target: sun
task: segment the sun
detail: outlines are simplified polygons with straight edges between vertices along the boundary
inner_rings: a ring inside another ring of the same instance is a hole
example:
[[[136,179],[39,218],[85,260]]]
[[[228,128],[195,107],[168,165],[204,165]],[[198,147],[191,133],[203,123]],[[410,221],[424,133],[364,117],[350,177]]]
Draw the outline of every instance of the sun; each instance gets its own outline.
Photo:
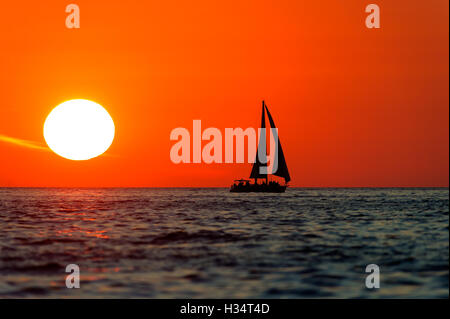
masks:
[[[102,154],[109,148],[113,141],[115,132],[114,122],[108,112],[100,105],[92,101],[83,99],[74,99],[62,103],[57,106],[50,112],[45,121],[43,131],[45,140],[50,149],[61,157],[72,160],[87,160],[98,156]]]

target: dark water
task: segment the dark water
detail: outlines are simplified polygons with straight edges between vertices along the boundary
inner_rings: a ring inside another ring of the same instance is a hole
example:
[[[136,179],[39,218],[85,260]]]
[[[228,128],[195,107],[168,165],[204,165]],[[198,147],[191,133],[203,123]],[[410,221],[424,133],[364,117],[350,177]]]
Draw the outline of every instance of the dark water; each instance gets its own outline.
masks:
[[[225,189],[24,189],[0,188],[0,297],[65,297],[204,298],[239,297],[262,298],[307,298],[448,297],[449,289],[449,189],[290,189],[284,194],[231,194]],[[365,266],[373,263],[379,265],[381,272],[381,289],[371,291],[365,287]],[[65,266],[73,263],[79,265],[81,272],[81,289],[68,289],[65,285]]]

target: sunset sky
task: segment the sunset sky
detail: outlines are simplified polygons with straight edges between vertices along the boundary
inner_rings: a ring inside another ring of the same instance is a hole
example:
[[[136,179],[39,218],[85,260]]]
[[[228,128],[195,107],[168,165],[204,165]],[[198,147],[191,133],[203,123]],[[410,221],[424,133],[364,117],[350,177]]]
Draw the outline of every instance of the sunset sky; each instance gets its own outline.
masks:
[[[182,126],[192,131],[192,120],[201,119],[203,128],[259,127],[261,102],[265,100],[276,122],[292,180],[291,186],[308,187],[449,186],[449,5],[447,0],[413,1],[409,0],[383,1],[305,1],[300,0],[254,1],[164,1],[46,0],[46,1],[3,1],[0,12],[0,95],[0,164],[0,186],[79,186],[85,187],[228,186],[234,179],[249,177],[251,164],[173,164],[170,159],[170,131]],[[107,153],[87,161],[67,160],[46,149],[42,126],[50,110],[64,101],[78,98],[96,101],[107,109],[115,124],[115,139]],[[365,28],[365,6],[374,2],[381,7],[381,29]],[[70,2],[80,5],[81,29],[67,29],[65,8]]]

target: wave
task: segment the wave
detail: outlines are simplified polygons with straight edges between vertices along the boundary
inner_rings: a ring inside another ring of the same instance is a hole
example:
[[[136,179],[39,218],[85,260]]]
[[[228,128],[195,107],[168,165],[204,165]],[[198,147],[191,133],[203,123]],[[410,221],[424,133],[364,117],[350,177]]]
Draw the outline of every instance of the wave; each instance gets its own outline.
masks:
[[[222,231],[218,231],[200,230],[201,231],[191,233],[183,231],[179,231],[171,232],[165,235],[155,237],[150,243],[158,245],[165,244],[176,242],[187,242],[197,240],[204,240],[218,242],[229,242],[234,241],[245,240],[246,238],[242,236],[226,233]]]

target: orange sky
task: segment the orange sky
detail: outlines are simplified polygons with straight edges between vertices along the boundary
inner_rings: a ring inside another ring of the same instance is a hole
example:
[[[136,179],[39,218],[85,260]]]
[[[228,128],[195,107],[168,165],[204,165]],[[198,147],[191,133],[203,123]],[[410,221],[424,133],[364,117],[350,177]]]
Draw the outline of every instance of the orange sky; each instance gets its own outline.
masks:
[[[53,107],[68,99],[81,98],[90,99],[104,106],[115,120],[116,137],[107,154],[85,162],[67,160],[47,151],[0,141],[0,186],[228,186],[233,179],[249,176],[250,164],[172,164],[169,155],[171,145],[169,134],[173,128],[184,127],[192,130],[192,119],[202,119],[202,127],[259,127],[261,100],[265,99],[278,126],[293,186],[448,186],[449,174],[449,31],[448,0],[418,1],[357,1],[303,1],[299,0],[255,1],[162,1],[46,0],[46,1],[2,1],[0,13],[0,95],[0,135],[26,140],[45,145],[42,132],[44,120]],[[81,28],[77,30],[65,28],[65,6],[70,3],[78,3],[81,13]],[[381,29],[366,29],[365,24],[365,5],[375,3],[381,7]]]

